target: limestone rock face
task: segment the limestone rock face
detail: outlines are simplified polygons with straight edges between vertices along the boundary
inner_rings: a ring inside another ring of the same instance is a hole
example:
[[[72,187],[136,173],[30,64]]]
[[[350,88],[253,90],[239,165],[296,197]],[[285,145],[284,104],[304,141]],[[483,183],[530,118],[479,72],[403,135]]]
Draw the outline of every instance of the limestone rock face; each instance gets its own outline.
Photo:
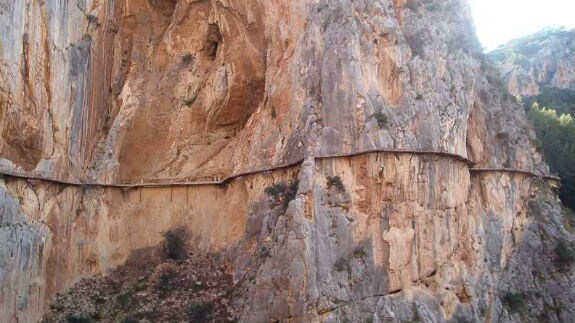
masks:
[[[535,96],[540,94],[544,88],[554,88],[567,89],[575,91],[575,30],[549,29],[537,33],[530,36],[512,41],[489,54],[501,71],[511,93],[516,96]]]
[[[106,271],[125,262],[132,252],[159,245],[162,232],[182,223],[190,229],[195,253],[217,253],[243,291],[241,322],[442,321],[475,320],[517,322],[548,315],[548,321],[573,321],[573,272],[553,269],[553,250],[557,241],[574,238],[563,227],[561,209],[556,199],[533,174],[546,175],[547,169],[532,143],[535,138],[520,107],[487,81],[491,69],[483,60],[474,33],[466,1],[380,0],[295,0],[166,0],[0,1],[0,166],[3,171],[78,183],[123,184],[188,181],[198,185],[122,188],[103,185],[87,186],[5,176],[0,181],[0,322],[35,322],[43,315],[50,297],[70,287],[81,278]],[[284,205],[265,192],[276,183],[299,183],[296,196]],[[525,305],[517,311],[504,302],[508,293],[524,294]],[[501,169],[518,169],[528,173],[512,173]]]

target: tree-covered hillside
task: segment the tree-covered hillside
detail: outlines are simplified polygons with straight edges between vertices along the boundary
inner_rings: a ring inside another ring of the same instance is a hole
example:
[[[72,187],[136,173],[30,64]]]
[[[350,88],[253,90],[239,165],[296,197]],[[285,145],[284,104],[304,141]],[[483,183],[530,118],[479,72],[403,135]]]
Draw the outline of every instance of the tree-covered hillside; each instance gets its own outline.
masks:
[[[562,185],[560,189],[560,196],[565,205],[575,210],[575,122],[572,116],[568,114],[563,114],[559,115],[556,110],[549,108],[541,107],[535,102],[528,111],[529,118],[536,131],[540,146],[544,153],[546,160],[550,167],[551,171],[559,175],[562,179]]]
[[[575,122],[573,118],[575,114],[575,30],[569,30],[561,29],[545,29],[532,35],[513,40],[489,54],[489,58],[493,61],[499,70],[508,90],[522,101],[539,140],[539,148],[544,154],[545,159],[553,173],[559,175],[562,179],[562,186],[560,190],[560,196],[565,205],[575,210]]]

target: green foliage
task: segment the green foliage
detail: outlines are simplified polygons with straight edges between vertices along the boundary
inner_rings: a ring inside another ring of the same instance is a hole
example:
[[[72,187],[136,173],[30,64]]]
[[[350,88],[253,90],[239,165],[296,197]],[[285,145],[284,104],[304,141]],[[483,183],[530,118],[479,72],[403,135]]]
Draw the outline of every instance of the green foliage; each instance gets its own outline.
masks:
[[[187,107],[191,107],[196,101],[197,99],[197,95],[194,95],[191,97],[183,100],[183,104]]]
[[[169,230],[161,235],[164,237],[163,246],[164,251],[167,258],[175,260],[181,260],[185,259],[188,255],[189,251],[189,247],[190,233],[186,227],[181,226]]]
[[[353,253],[356,258],[365,258],[367,255],[367,253],[363,247],[359,247],[355,249]]]
[[[126,309],[131,303],[133,299],[133,291],[130,290],[126,292],[117,296],[117,299],[118,303],[122,309]]]
[[[571,116],[575,116],[575,91],[567,89],[554,88],[550,87],[544,87],[539,95],[524,98],[525,106],[529,108],[536,103],[540,106],[548,107],[552,108],[557,111],[558,114],[570,114]]]
[[[126,317],[120,322],[123,323],[139,323],[140,321],[132,317]]]
[[[336,175],[337,176],[331,176],[327,178],[327,185],[330,190],[333,186],[334,187],[340,191],[343,192],[345,192],[345,188],[342,181],[340,177]]]
[[[555,262],[557,266],[561,269],[565,269],[575,262],[575,246],[571,243],[566,242],[562,240],[558,242],[558,243],[554,251],[556,256],[556,260]]]
[[[262,258],[268,258],[270,256],[270,252],[269,251],[266,247],[262,245],[259,249],[259,257]]]
[[[543,148],[545,158],[552,172],[558,174],[562,179],[562,185],[559,192],[559,195],[563,203],[571,209],[575,209],[575,121],[571,115],[565,114],[559,115],[555,110],[547,108],[540,108],[537,104],[533,104],[528,112],[528,116],[536,132],[540,144]]]
[[[157,290],[164,294],[170,290],[171,288],[171,283],[176,277],[176,272],[171,269],[167,269],[162,272],[161,272],[156,286]]]
[[[543,48],[548,47],[549,41],[553,39],[559,40],[572,37],[572,31],[566,30],[562,28],[546,28],[541,31],[531,35],[513,40],[497,49],[489,54],[497,63],[510,62],[515,62],[519,57],[519,59],[531,57]]]
[[[181,59],[183,65],[188,65],[193,62],[194,58],[193,54],[187,53],[183,55]]]
[[[100,25],[98,18],[98,17],[92,14],[89,14],[86,16],[89,23],[89,24],[93,24],[99,27]]]
[[[422,94],[417,94],[416,99],[417,100],[423,100],[424,98]]]
[[[287,187],[288,186],[284,183],[277,183],[265,188],[264,192],[269,196],[275,198],[277,198],[286,191]]]
[[[507,305],[512,312],[516,312],[520,310],[524,307],[525,303],[525,300],[523,294],[519,292],[514,293],[508,292],[508,294],[507,292],[503,298],[503,301],[506,306]]]
[[[67,323],[95,323],[96,321],[90,317],[89,316],[75,315],[69,315],[66,319]]]
[[[388,116],[382,112],[376,112],[374,115],[374,116],[377,121],[380,128],[383,128],[387,126],[388,122]]]
[[[337,272],[342,272],[347,270],[349,265],[347,260],[344,258],[340,258],[335,262],[334,267]]]
[[[264,192],[270,197],[274,200],[274,203],[279,203],[281,202],[284,208],[287,208],[288,204],[296,197],[299,186],[299,181],[295,180],[288,184],[284,183],[277,183],[265,188]]]
[[[187,314],[191,322],[203,322],[207,321],[209,316],[213,310],[213,304],[211,303],[206,302],[202,303],[195,303],[190,306],[186,311]]]

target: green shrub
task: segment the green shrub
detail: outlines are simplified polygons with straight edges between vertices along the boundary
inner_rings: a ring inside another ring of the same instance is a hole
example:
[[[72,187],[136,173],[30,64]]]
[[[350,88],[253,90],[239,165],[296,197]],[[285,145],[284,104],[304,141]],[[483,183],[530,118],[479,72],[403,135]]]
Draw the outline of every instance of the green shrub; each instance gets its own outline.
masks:
[[[337,176],[331,176],[327,178],[327,185],[330,190],[333,186],[334,187],[340,191],[343,192],[345,191],[345,188],[342,181],[340,177],[336,175]]]
[[[515,293],[514,293],[509,292],[504,295],[503,301],[510,309],[513,312],[519,311],[525,304],[525,302],[523,294],[519,292]]]
[[[196,101],[197,99],[197,95],[193,95],[192,97],[183,100],[183,104],[187,107],[191,107]]]
[[[181,60],[183,65],[189,65],[194,59],[193,55],[189,53],[185,53],[187,54],[183,55]]]
[[[164,251],[167,258],[175,260],[180,260],[184,259],[188,256],[189,250],[189,246],[190,234],[188,229],[184,226],[180,226],[169,230],[161,235],[164,237],[163,246]]]
[[[342,272],[347,270],[348,268],[348,262],[347,260],[343,258],[340,258],[335,262],[334,267],[337,272]]]
[[[132,317],[128,317],[130,316],[126,317],[120,322],[123,323],[139,323],[140,321]]]
[[[100,25],[98,18],[98,17],[92,14],[90,14],[86,16],[89,24],[93,24],[99,27]]]
[[[383,128],[387,126],[388,122],[388,117],[382,112],[376,112],[374,115],[374,116],[377,121],[380,128]]]
[[[89,316],[77,315],[69,314],[66,319],[67,323],[94,323],[97,322],[90,317]]]
[[[573,245],[562,240],[560,240],[555,249],[556,260],[556,264],[561,268],[565,268],[570,266],[575,260],[575,249]]]
[[[264,192],[269,196],[275,198],[279,198],[287,189],[287,185],[284,183],[277,183],[265,188]]]
[[[259,249],[259,257],[262,258],[268,258],[270,256],[270,252],[269,251],[266,247],[262,245]]]
[[[117,300],[119,304],[122,309],[126,309],[131,303],[133,298],[133,291],[130,290],[117,296]]]
[[[575,120],[570,114],[560,114],[555,110],[550,108],[540,107],[537,103],[533,103],[528,111],[528,118],[533,127],[540,142],[538,146],[541,147],[546,161],[550,168],[550,172],[558,174],[561,177],[562,181],[559,191],[559,196],[564,204],[568,207],[575,210]]]
[[[213,303],[204,302],[202,303],[195,303],[193,304],[189,307],[188,308],[186,312],[189,318],[192,322],[203,322],[207,321],[209,316],[213,310]]]
[[[283,207],[287,208],[288,204],[296,197],[299,186],[299,181],[295,180],[290,183],[289,185],[285,183],[276,183],[271,186],[267,187],[264,191],[267,195],[273,198],[275,203],[282,202]]]
[[[354,250],[353,255],[357,258],[365,258],[367,255],[367,253],[363,247],[359,247]]]
[[[173,281],[176,276],[176,272],[172,269],[167,269],[160,273],[160,274],[156,287],[158,291],[163,294],[167,293],[171,288],[171,282]]]

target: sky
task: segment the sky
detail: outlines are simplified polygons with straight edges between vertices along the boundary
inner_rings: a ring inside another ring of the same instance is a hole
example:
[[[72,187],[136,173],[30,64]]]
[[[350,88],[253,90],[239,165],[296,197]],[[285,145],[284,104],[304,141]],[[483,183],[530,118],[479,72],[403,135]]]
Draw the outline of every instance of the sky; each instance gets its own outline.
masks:
[[[575,0],[468,0],[472,7],[477,34],[485,50],[489,51],[494,49],[510,40],[537,32],[545,27],[557,27],[564,26],[570,28],[575,28]]]

